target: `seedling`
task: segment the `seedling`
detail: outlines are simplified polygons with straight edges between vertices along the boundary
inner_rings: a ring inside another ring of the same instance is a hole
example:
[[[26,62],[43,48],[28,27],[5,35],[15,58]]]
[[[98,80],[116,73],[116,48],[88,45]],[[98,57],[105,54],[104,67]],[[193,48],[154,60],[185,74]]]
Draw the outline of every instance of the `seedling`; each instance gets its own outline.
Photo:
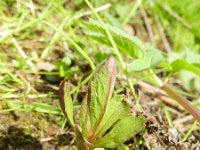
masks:
[[[148,45],[146,45],[137,38],[138,37],[131,36],[126,33],[118,28],[114,27],[109,24],[105,24],[101,21],[93,21],[87,22],[87,24],[92,31],[86,33],[94,39],[109,46],[112,46],[116,48],[117,46],[117,51],[123,52],[125,54],[133,58],[133,60],[128,67],[124,69],[126,71],[123,73],[127,74],[127,72],[140,72],[140,70],[143,74],[145,72],[149,75],[146,75],[144,80],[153,84],[159,87],[160,88],[172,98],[177,102],[184,107],[184,109],[188,111],[194,118],[200,122],[200,115],[199,111],[195,109],[195,107],[190,104],[187,100],[176,92],[169,86],[165,83],[161,83],[163,82],[153,73],[152,68],[157,64],[162,61],[163,61],[164,58],[159,50],[152,47]],[[173,61],[169,66],[171,67],[170,74],[172,74],[181,70],[186,70],[192,72],[197,75],[200,75],[200,71],[198,67],[197,67],[193,64],[191,64],[186,61],[182,59],[181,59]],[[116,43],[116,47],[112,45],[109,37],[106,31],[110,33],[112,38],[115,42]],[[124,61],[120,61],[121,65]],[[98,20],[102,20],[98,17],[97,16]],[[143,52],[143,57],[141,58],[140,57],[142,57],[141,56]],[[136,57],[141,59],[136,59],[135,60]],[[119,60],[121,59],[118,56]]]
[[[70,94],[69,84],[64,80],[60,85],[59,93],[60,105],[63,112],[68,122],[72,127],[76,135],[76,139],[78,148],[82,150],[89,150],[95,148],[113,148],[119,145],[127,140],[145,128],[145,118],[141,116],[136,117],[131,115],[130,108],[123,95],[118,95],[113,92],[116,78],[116,64],[114,58],[110,57],[99,65],[93,73],[88,86],[87,99],[83,100],[82,107],[80,113],[79,121],[74,121],[73,116],[73,103]],[[80,122],[80,124],[74,123],[76,122]]]

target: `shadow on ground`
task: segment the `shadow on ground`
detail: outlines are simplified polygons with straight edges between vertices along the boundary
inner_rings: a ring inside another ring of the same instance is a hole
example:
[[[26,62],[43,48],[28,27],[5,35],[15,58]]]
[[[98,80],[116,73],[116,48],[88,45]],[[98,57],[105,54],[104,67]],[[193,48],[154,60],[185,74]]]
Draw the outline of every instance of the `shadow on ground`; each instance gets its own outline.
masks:
[[[0,150],[11,150],[15,149],[24,150],[41,150],[43,149],[41,143],[34,137],[28,134],[26,134],[24,129],[23,128],[19,128],[12,126],[10,126],[7,131],[8,132],[0,132]]]

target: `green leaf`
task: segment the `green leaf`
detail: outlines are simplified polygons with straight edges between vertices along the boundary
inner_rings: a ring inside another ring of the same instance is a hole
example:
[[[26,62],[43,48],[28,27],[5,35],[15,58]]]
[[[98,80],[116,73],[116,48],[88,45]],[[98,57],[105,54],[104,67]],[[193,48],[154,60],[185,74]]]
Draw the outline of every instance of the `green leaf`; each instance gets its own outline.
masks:
[[[117,45],[118,49],[122,52],[133,58],[142,58],[145,49],[145,45],[136,37],[135,36],[131,36],[122,30],[116,27],[109,25],[111,24],[106,24],[107,29],[108,29],[112,36],[114,40]],[[87,22],[87,27],[93,32],[85,32],[94,39],[98,41],[108,45],[109,46],[111,46],[111,44],[107,35],[104,28],[102,27],[100,22],[96,21],[89,21],[91,22]]]
[[[110,58],[101,63],[94,72],[92,77],[89,83],[87,98],[88,99],[85,99],[82,105],[82,109],[80,114],[82,131],[85,138],[87,138],[89,134],[90,136],[90,143],[94,140],[96,132],[99,127],[100,124],[104,117],[107,110],[108,105],[112,95],[114,87],[116,76],[116,66],[115,61],[113,57],[110,57]]]
[[[124,142],[139,132],[144,129],[145,125],[145,118],[141,116],[137,117],[131,116],[129,116],[124,118],[118,122],[117,123],[107,134],[98,140],[96,141],[95,146],[96,147],[113,148]]]
[[[189,49],[186,53],[186,59],[189,63],[200,64],[200,54],[198,53],[196,53],[190,50]]]
[[[125,145],[124,146],[118,147],[117,150],[129,150],[129,147]]]
[[[75,126],[73,118],[73,104],[72,99],[70,93],[69,83],[66,82],[66,80],[63,80],[59,86],[59,100],[60,106],[63,112],[63,113],[72,127],[74,127]]]
[[[76,125],[74,129],[74,130],[76,137],[76,145],[78,149],[83,150],[87,150],[88,148],[88,146],[85,139],[84,138],[82,132],[81,134],[81,129]]]
[[[200,76],[200,68],[195,66],[195,65],[189,63],[185,60],[181,59],[180,59],[173,61],[171,64],[172,69],[172,73],[174,73],[182,70],[186,70],[194,73]]]
[[[128,116],[130,113],[130,107],[127,103],[127,102],[124,101],[124,96],[120,95],[122,96],[117,96],[111,97],[113,98],[109,101],[108,106],[108,108],[106,112],[105,116],[102,120],[100,124],[100,126],[97,131],[97,135],[96,136],[102,135],[109,129],[118,121],[124,117]]]
[[[143,70],[148,69],[154,65],[158,64],[159,62],[163,60],[163,57],[160,51],[151,47],[149,47],[149,49],[145,51],[144,56],[142,59],[133,60],[130,64],[128,68],[128,70],[133,71],[139,71]]]
[[[199,92],[200,92],[200,76],[193,73],[192,72],[183,70],[184,71],[180,71],[179,76],[179,77],[183,84],[186,89],[189,90],[195,91],[195,90]]]

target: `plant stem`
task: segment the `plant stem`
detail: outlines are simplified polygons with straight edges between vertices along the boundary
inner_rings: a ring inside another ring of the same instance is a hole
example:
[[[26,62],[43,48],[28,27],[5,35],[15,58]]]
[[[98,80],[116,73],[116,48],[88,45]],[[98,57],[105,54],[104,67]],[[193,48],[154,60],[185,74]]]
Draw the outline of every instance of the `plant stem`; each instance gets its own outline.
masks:
[[[124,24],[128,23],[132,16],[133,17],[134,16],[136,11],[141,4],[142,2],[142,0],[137,0],[136,4],[133,6],[130,12],[127,17],[126,16],[122,23],[123,24]]]
[[[112,36],[108,30],[105,24],[102,20],[100,16],[98,14],[94,9],[94,8],[88,0],[85,0],[85,1],[90,8],[93,12],[96,17],[99,21],[105,30],[108,37],[110,41],[112,46],[113,46],[114,53],[115,53],[121,65],[123,70],[126,75],[127,80],[132,92],[134,99],[135,100],[137,99],[136,96],[134,88],[132,83],[127,74],[126,67],[126,65],[125,65],[121,55],[120,54],[120,53]]]
[[[182,107],[186,109],[184,110],[187,110],[200,124],[200,114],[188,101],[188,100],[183,97],[175,92],[172,88],[165,84],[163,84],[161,80],[154,74],[153,74],[153,78],[154,78],[156,82],[155,84],[161,88],[168,96],[172,98],[182,106],[184,106]],[[153,72],[154,71],[150,70],[151,73],[153,73]]]
[[[163,85],[161,88],[172,98],[178,102],[180,104],[192,115],[193,115],[193,116],[200,124],[200,113],[186,100],[188,99],[186,99],[175,92],[172,88],[167,85]]]

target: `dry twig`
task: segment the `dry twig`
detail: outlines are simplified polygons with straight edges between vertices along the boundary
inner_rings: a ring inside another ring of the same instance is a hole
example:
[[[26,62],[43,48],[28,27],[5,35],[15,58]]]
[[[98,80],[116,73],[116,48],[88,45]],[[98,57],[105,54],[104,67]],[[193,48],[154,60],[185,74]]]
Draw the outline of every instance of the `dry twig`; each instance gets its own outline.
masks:
[[[150,40],[153,45],[155,46],[155,40],[153,32],[150,21],[145,10],[142,5],[140,5],[140,9],[142,16],[144,20],[145,26],[146,26],[149,37]]]

